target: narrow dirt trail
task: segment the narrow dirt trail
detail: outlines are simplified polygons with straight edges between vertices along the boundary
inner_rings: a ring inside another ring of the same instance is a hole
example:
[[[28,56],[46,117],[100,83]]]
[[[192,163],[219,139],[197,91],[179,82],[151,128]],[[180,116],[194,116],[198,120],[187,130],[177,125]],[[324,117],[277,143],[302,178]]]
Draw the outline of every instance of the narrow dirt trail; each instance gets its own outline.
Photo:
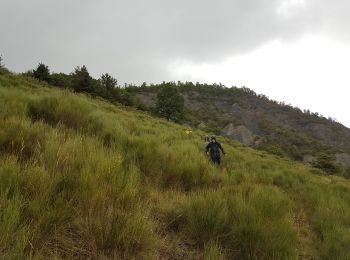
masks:
[[[303,209],[299,209],[293,216],[293,225],[297,231],[298,235],[298,244],[297,251],[298,259],[303,260],[316,260],[320,259],[314,245],[315,245],[316,236],[314,233],[308,220],[308,217],[306,213]]]

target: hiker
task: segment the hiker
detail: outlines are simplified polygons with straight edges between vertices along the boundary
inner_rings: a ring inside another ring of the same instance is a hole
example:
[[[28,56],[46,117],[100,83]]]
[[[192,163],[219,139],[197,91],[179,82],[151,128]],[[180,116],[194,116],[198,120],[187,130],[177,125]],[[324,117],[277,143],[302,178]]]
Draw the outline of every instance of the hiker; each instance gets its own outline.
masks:
[[[204,140],[206,146],[210,143],[210,139],[208,135],[205,135]]]
[[[219,165],[220,165],[221,157],[220,150],[225,155],[224,149],[222,148],[221,144],[216,141],[216,137],[214,136],[211,137],[211,141],[206,147],[206,153],[209,154],[209,151],[212,160],[214,164]]]
[[[184,130],[184,131],[187,136],[191,134],[192,132],[192,130],[188,128]]]

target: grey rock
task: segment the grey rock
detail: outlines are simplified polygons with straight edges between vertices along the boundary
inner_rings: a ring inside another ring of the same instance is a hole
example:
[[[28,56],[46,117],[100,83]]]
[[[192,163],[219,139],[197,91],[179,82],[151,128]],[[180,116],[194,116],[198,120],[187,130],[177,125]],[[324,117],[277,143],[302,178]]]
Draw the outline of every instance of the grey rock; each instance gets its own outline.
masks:
[[[137,93],[135,97],[144,105],[147,107],[153,107],[155,106],[156,94],[154,93]]]
[[[303,162],[306,163],[311,163],[317,160],[316,159],[314,156],[313,156],[309,154],[305,155],[303,157]]]
[[[350,155],[348,154],[343,153],[339,153],[337,154],[336,155],[336,162],[342,166],[345,167],[350,167]]]
[[[242,125],[236,126],[235,126],[231,123],[230,123],[223,129],[221,134],[224,136],[237,140],[246,145],[250,145],[253,144],[255,137],[255,136],[249,129]]]

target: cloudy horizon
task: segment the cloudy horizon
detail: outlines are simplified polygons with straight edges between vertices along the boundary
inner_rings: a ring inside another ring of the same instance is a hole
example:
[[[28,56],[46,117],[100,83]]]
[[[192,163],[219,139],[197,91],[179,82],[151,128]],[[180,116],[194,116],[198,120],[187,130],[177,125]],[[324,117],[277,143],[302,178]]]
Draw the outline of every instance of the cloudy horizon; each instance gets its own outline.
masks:
[[[41,0],[30,1],[20,0],[0,0],[0,51],[8,68],[19,73],[36,67],[39,61],[47,64],[52,71],[70,73],[75,66],[86,65],[90,73],[95,77],[107,72],[117,78],[119,82],[138,83],[144,82],[153,83],[165,81],[194,81],[212,83],[222,83],[228,86],[245,86],[278,101],[282,101],[335,119],[350,128],[350,106],[348,101],[350,80],[348,70],[350,63],[350,19],[347,14],[350,7],[350,2],[343,0],[334,1],[318,0],[225,0],[219,1],[198,0],[186,1],[142,0],[120,1],[104,0],[100,1],[84,0],[69,1]]]

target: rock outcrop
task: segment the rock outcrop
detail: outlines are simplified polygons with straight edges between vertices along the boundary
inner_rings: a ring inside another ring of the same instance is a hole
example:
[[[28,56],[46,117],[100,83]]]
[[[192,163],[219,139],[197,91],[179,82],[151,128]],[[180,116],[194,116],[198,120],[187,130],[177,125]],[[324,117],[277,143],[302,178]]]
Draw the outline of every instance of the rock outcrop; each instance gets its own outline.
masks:
[[[255,136],[247,127],[243,126],[244,125],[235,126],[231,123],[230,123],[223,129],[221,134],[224,136],[226,136],[239,141],[240,142],[246,145],[252,145],[254,141],[255,137]]]
[[[350,168],[350,155],[343,153],[340,153],[336,154],[336,162],[340,165],[347,168]]]

